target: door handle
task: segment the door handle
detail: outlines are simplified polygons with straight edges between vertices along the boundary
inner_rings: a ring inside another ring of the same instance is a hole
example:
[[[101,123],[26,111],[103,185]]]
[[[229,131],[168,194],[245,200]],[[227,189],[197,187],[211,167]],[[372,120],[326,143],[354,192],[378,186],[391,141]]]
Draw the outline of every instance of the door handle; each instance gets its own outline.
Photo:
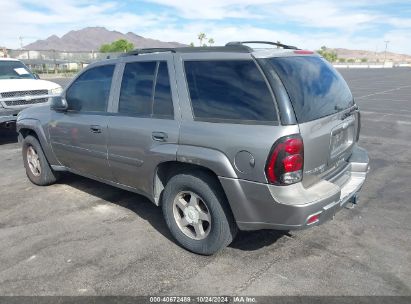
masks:
[[[97,125],[91,125],[90,128],[91,132],[96,133],[101,133],[102,131],[101,126]]]
[[[153,132],[152,135],[152,139],[156,141],[160,141],[163,142],[167,140],[168,136],[166,133],[162,132]]]

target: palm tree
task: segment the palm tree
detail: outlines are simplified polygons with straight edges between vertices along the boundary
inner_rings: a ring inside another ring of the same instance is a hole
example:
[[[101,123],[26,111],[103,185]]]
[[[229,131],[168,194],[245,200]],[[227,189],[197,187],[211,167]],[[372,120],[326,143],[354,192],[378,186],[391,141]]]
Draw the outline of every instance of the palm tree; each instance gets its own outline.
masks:
[[[198,36],[198,38],[200,42],[200,46],[203,46],[203,40],[207,39],[206,38],[206,34],[204,33],[200,33]]]

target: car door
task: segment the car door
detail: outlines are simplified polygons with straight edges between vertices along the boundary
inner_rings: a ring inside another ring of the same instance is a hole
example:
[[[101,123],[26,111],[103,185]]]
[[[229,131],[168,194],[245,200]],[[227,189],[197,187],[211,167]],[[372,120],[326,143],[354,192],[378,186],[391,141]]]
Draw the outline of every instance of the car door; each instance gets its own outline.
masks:
[[[76,79],[71,84],[64,94],[66,100],[68,105],[68,110],[64,112],[52,111],[49,127],[50,140],[54,153],[61,164],[79,173],[107,180],[112,180],[112,173],[108,166],[107,153],[107,112],[115,64],[105,64],[90,68],[85,71]]]
[[[123,58],[122,68],[120,69],[121,83],[115,95],[114,108],[114,113],[108,117],[108,157],[110,166],[117,182],[135,189],[140,193],[150,196],[152,193],[155,169],[160,162],[176,160],[177,147],[179,130],[179,108],[177,104],[177,93],[175,87],[174,68],[172,54],[158,54],[154,55],[133,56]]]

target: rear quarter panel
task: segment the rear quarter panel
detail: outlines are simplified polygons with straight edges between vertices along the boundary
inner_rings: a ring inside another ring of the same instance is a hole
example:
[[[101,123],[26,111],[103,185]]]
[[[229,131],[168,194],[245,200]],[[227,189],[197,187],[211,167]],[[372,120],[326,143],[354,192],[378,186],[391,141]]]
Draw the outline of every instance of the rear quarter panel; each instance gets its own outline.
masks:
[[[275,141],[279,138],[286,135],[299,133],[298,126],[277,126],[255,125],[214,123],[197,121],[186,121],[181,124],[180,139],[180,145],[185,146],[191,146],[218,151],[226,157],[229,162],[222,162],[220,166],[226,166],[230,165],[233,169],[229,169],[219,170],[216,174],[221,176],[238,178],[265,183],[267,182],[265,175],[265,167],[268,156]],[[199,162],[204,161],[205,157],[199,153],[198,160],[193,156],[190,157],[191,162]],[[179,149],[178,154],[178,159],[182,158],[184,149]],[[231,176],[225,175],[231,173]]]
[[[188,162],[199,164],[207,164],[207,160],[203,153],[208,153],[212,154],[219,153],[221,156],[215,158],[220,160],[220,168],[214,163],[210,163],[209,168],[220,176],[237,178],[266,183],[265,170],[265,165],[271,149],[276,140],[282,136],[299,133],[298,125],[282,126],[278,124],[274,125],[260,125],[241,123],[230,123],[195,121],[193,116],[190,99],[183,66],[183,60],[205,60],[252,59],[251,55],[246,53],[245,54],[233,53],[228,54],[224,53],[215,54],[211,53],[203,54],[185,54],[183,55],[175,54],[174,60],[177,80],[182,122],[180,131],[179,148],[177,155],[178,160]],[[196,147],[196,149],[188,149],[184,147]],[[191,154],[185,151],[191,150]],[[199,148],[203,149],[201,153]],[[194,154],[193,151],[199,151]]]

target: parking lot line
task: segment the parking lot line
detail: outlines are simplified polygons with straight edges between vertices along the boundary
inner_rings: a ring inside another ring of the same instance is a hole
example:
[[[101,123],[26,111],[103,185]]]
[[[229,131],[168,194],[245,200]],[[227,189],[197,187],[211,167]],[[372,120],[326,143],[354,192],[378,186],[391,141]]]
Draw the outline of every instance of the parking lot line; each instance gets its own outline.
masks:
[[[411,85],[405,85],[407,86],[403,86],[387,90],[373,93],[358,97],[356,97],[357,101],[359,99],[361,99],[372,96],[382,94],[389,92],[397,91],[405,88],[411,87]]]

